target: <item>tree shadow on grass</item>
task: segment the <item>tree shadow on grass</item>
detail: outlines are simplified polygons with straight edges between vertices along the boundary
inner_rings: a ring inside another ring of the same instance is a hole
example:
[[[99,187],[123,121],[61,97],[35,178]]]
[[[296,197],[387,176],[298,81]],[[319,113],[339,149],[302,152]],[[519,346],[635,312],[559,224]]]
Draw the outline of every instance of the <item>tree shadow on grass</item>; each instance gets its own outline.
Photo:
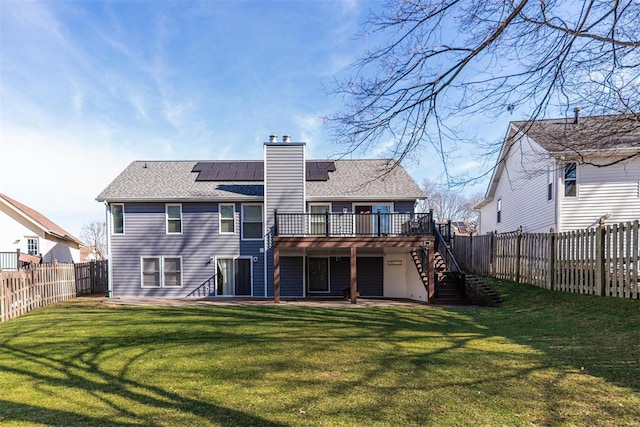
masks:
[[[91,403],[107,408],[108,416],[91,416],[85,411],[73,412],[59,408],[51,409],[9,402],[7,415],[0,405],[0,420],[47,423],[47,415],[57,420],[54,424],[104,424],[121,425],[170,423],[153,419],[176,411],[181,414],[178,423],[212,423],[222,425],[285,425],[247,411],[218,405],[215,398],[175,391],[170,386],[160,385],[135,373],[140,361],[162,359],[162,350],[193,349],[191,356],[215,363],[217,354],[236,352],[239,366],[219,368],[192,366],[172,372],[177,381],[194,381],[206,372],[215,379],[202,383],[204,387],[224,383],[253,384],[254,380],[268,382],[271,389],[285,392],[289,400],[276,407],[285,411],[314,407],[323,401],[329,409],[323,409],[306,424],[319,423],[334,415],[347,424],[374,424],[393,413],[400,417],[398,424],[422,424],[437,421],[439,408],[430,407],[431,401],[416,399],[402,402],[400,409],[394,395],[410,393],[431,398],[439,394],[464,394],[473,400],[472,391],[500,394],[510,381],[526,382],[530,376],[561,366],[576,367],[588,355],[598,361],[590,373],[617,384],[637,389],[639,384],[597,366],[606,362],[599,354],[589,354],[597,346],[582,337],[572,349],[566,343],[572,335],[552,329],[567,322],[542,323],[549,308],[530,309],[528,303],[506,299],[505,308],[500,310],[469,307],[458,309],[422,307],[411,309],[380,308],[364,309],[289,307],[134,307],[106,309],[92,308],[89,318],[96,324],[96,332],[85,332],[87,311],[73,310],[73,303],[26,317],[10,332],[0,333],[0,368],[48,390],[81,390],[91,396]],[[508,347],[487,351],[476,349],[474,342],[497,337],[540,352],[533,355],[511,355]],[[578,308],[554,314],[569,319],[570,328],[577,330],[586,317],[573,318]],[[465,369],[467,362],[471,375],[445,377],[450,368]],[[73,339],[49,337],[65,327],[65,334],[87,334]],[[334,352],[344,354],[328,367],[324,356]],[[551,414],[541,424],[563,423],[562,417]],[[42,335],[42,342],[23,345],[22,339]],[[517,364],[504,369],[499,362],[520,357]],[[123,357],[116,370],[104,362]],[[253,393],[248,391],[241,401],[249,405]],[[622,357],[623,364],[633,359],[635,352]],[[548,394],[550,410],[556,389]],[[359,403],[351,401],[354,394],[363,398]],[[522,399],[533,399],[539,395],[528,394]],[[279,397],[279,391],[267,396]],[[361,350],[349,352],[351,346]],[[68,351],[59,346],[72,346]]]

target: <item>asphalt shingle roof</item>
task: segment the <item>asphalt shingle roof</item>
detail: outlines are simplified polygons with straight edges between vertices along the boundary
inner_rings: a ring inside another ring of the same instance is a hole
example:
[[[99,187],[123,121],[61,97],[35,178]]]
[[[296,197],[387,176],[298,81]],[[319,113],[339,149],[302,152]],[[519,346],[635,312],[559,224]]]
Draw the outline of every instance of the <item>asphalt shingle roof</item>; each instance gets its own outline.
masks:
[[[39,224],[42,229],[50,234],[56,235],[59,237],[76,243],[82,245],[82,241],[71,234],[42,214],[35,210],[1,193],[0,194],[0,199],[2,199],[9,204],[36,223]]]
[[[580,151],[606,151],[617,149],[640,148],[640,117],[628,113],[628,115],[616,115],[581,117],[576,125],[572,119],[556,119],[538,120],[533,122],[527,121],[517,121],[511,123],[517,128],[524,132],[549,152]]]
[[[143,201],[178,200],[261,199],[264,194],[263,183],[234,181],[225,182],[195,181],[198,173],[192,171],[197,161],[134,161],[97,196],[98,201],[125,201],[138,200]],[[307,199],[359,198],[368,197],[372,199],[414,199],[424,197],[424,193],[417,184],[401,166],[390,168],[389,160],[335,160],[336,171],[331,173],[328,181],[308,181],[306,185]]]

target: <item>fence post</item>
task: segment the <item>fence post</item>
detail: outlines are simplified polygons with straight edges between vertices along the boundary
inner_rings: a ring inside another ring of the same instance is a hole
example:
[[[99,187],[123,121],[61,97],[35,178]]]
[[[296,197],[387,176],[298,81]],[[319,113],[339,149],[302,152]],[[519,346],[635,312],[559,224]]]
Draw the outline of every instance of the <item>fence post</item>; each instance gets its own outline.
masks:
[[[515,269],[515,281],[516,283],[520,283],[521,255],[522,230],[522,226],[519,226],[517,230],[516,250],[516,254],[515,256],[516,260]]]
[[[490,255],[489,276],[492,277],[496,278],[497,277],[496,270],[495,261],[496,263],[496,256],[497,246],[495,242],[497,234],[497,232],[493,232],[495,233],[491,233],[490,246]]]
[[[556,237],[555,231],[553,227],[550,228],[549,243],[549,280],[550,290],[554,290],[555,286],[555,269],[556,251],[556,247],[555,243]]]
[[[598,294],[601,296],[606,296],[606,271],[605,248],[606,244],[605,239],[606,232],[605,231],[605,223],[604,218],[600,218],[599,225],[596,231],[596,253],[595,268],[596,284],[598,287]]]

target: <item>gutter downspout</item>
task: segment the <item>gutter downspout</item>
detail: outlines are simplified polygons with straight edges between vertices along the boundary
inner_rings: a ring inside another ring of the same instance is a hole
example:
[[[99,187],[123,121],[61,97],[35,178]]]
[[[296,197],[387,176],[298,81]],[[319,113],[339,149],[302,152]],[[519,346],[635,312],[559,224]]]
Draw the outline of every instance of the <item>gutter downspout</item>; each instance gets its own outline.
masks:
[[[105,200],[105,220],[106,224],[107,240],[107,253],[108,285],[108,298],[113,298],[113,275],[112,266],[113,268],[111,245],[111,221],[109,220],[111,215],[110,204]]]

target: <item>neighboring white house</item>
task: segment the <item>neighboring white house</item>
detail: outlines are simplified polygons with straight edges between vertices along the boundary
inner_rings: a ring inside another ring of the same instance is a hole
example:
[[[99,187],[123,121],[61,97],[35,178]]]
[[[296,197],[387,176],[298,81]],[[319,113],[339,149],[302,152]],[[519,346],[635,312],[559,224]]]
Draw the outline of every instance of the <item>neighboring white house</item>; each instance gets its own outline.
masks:
[[[37,211],[0,193],[0,269],[16,269],[18,251],[20,251],[20,262],[47,263],[59,262],[63,263],[80,262],[79,248],[84,244],[78,239]]]
[[[474,207],[480,212],[479,234],[515,231],[521,225],[524,232],[548,232],[552,228],[557,231],[583,229],[597,225],[601,217],[608,223],[640,220],[640,122],[636,115],[598,116],[579,118],[577,112],[575,119],[554,119],[529,122],[511,122],[484,199]]]

